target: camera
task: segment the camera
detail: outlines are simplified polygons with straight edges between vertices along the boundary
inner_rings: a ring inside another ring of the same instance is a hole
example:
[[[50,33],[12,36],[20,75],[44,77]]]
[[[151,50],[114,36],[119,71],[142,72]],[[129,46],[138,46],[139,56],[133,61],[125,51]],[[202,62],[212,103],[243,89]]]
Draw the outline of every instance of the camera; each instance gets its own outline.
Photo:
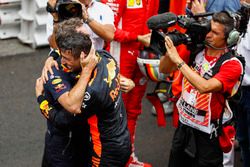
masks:
[[[179,26],[185,29],[185,33],[182,33],[177,30],[169,31],[168,30],[169,26],[176,25],[171,22],[172,25],[166,24],[162,24],[161,28],[157,30],[154,26],[150,25],[151,20],[149,18],[148,23],[149,28],[152,28],[152,33],[150,43],[150,47],[153,51],[154,52],[158,54],[163,55],[166,53],[165,40],[165,36],[168,36],[172,40],[174,45],[177,46],[181,44],[183,44],[187,45],[188,49],[191,50],[198,48],[203,47],[203,42],[205,39],[206,35],[210,30],[211,29],[210,22],[206,17],[211,15],[214,13],[204,13],[206,14],[192,15],[193,16],[182,15],[176,16],[176,21]],[[171,18],[166,20],[171,20],[174,18],[172,13],[168,13],[164,15],[166,16],[165,17]],[[163,29],[167,31],[167,34],[159,30]],[[154,18],[153,21],[154,23]]]
[[[175,46],[177,46],[181,44],[183,44],[187,45],[188,49],[192,50],[198,47],[202,47],[203,46],[203,42],[205,39],[206,35],[210,30],[210,21],[207,19],[205,17],[199,20],[195,18],[199,18],[197,17],[192,17],[184,15],[181,15],[177,17],[177,21],[178,25],[186,30],[185,33],[182,33],[177,30],[170,31],[166,33],[163,32],[155,29],[153,29],[150,42],[150,47],[154,52],[158,54],[163,55],[166,53],[165,42],[165,36],[169,36]],[[167,28],[169,27],[164,27]]]
[[[80,3],[74,2],[70,0],[58,0],[56,6],[56,11],[58,14],[59,21],[61,21],[69,19],[75,17],[82,18],[82,7]]]
[[[172,40],[174,45],[177,46],[181,44],[185,44],[190,51],[194,51],[199,50],[205,46],[205,38],[207,34],[211,28],[211,21],[206,17],[213,15],[213,12],[204,13],[193,15],[181,15],[177,16],[169,11],[168,13],[157,15],[152,17],[148,19],[147,24],[152,31],[149,48],[155,53],[161,55],[165,55],[166,51],[165,42],[165,37],[168,36]],[[237,24],[235,28],[239,33],[241,35],[245,35],[249,18],[249,13],[250,9],[249,5],[242,5],[241,9],[234,13],[233,14],[234,19]],[[185,33],[182,33],[177,30],[169,31],[168,32],[168,28],[177,24],[181,27],[185,29]],[[162,30],[166,30],[165,34]],[[231,47],[237,43],[229,46]]]

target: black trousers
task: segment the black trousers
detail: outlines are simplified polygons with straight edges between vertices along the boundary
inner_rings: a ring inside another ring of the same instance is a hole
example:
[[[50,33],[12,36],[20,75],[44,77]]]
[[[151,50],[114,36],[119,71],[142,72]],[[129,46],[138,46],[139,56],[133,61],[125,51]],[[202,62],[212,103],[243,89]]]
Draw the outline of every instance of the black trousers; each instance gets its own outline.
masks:
[[[210,140],[210,135],[194,129],[190,127],[184,125],[179,122],[179,125],[175,132],[172,143],[172,146],[169,161],[169,167],[182,167],[186,166],[191,167],[223,167],[223,153],[221,149],[219,144],[218,137],[214,137],[214,135]]]
[[[47,131],[45,138],[45,147],[42,162],[42,167],[80,167],[87,166],[88,160],[87,158],[88,150],[87,144],[83,142],[86,139],[74,137],[70,137],[67,135],[61,135],[53,133],[48,133]],[[79,141],[80,143],[77,142]]]

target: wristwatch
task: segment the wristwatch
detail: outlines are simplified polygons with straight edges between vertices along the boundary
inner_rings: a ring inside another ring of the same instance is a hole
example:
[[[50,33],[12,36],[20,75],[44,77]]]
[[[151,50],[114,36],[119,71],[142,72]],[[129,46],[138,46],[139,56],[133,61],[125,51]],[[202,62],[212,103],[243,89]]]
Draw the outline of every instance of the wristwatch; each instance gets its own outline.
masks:
[[[178,70],[179,69],[186,63],[183,61],[177,65]]]
[[[54,13],[57,12],[55,8],[53,8],[47,1],[46,11],[50,13]]]

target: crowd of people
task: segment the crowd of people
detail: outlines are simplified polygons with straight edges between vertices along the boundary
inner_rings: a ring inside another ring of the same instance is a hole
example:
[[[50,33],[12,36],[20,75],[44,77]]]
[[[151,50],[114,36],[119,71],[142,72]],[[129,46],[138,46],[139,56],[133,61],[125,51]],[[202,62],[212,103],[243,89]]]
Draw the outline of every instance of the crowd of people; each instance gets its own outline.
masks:
[[[139,161],[135,153],[135,143],[137,121],[142,111],[142,99],[146,91],[148,77],[143,74],[139,67],[137,60],[141,53],[149,50],[151,34],[150,30],[147,26],[147,21],[151,16],[170,11],[177,15],[184,14],[193,15],[208,12],[215,12],[206,18],[210,24],[210,28],[205,37],[202,47],[192,51],[185,45],[176,46],[172,38],[168,36],[164,37],[166,52],[160,56],[159,69],[161,73],[173,75],[172,94],[177,98],[174,103],[173,124],[176,129],[172,142],[168,167],[188,166],[195,167],[233,167],[234,150],[233,146],[235,138],[239,142],[244,167],[250,167],[250,120],[248,108],[249,74],[248,56],[250,52],[249,33],[250,22],[248,25],[246,34],[241,35],[237,30],[238,22],[232,12],[237,12],[243,4],[250,9],[250,0],[231,0],[227,1],[217,0],[158,0],[74,0],[48,0],[47,5],[48,16],[47,29],[48,40],[51,48],[40,77],[36,82],[35,90],[41,113],[47,119],[47,127],[42,167],[76,167],[80,166],[135,167],[152,167],[149,163]],[[60,5],[69,3],[67,11],[72,7],[72,1],[81,5],[81,10],[73,8],[74,12],[81,11],[80,15],[62,20],[59,14]],[[239,89],[242,95],[240,100],[231,110],[228,104],[228,99],[235,94]],[[233,120],[224,121],[225,111],[235,115]],[[246,64],[238,58],[240,53],[245,59]],[[185,31],[180,27],[174,27],[182,32]],[[233,133],[236,127],[236,134]],[[244,73],[244,78],[240,84]]]

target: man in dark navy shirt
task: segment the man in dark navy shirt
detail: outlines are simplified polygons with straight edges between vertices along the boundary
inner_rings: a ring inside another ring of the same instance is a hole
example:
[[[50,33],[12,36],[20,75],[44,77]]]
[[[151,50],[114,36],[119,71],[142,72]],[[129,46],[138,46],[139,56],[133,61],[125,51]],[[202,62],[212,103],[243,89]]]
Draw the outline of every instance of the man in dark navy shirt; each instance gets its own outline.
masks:
[[[120,79],[119,70],[116,62],[109,53],[102,51],[96,51],[91,47],[92,43],[88,36],[76,31],[75,29],[65,28],[70,20],[60,24],[56,35],[56,39],[61,55],[61,63],[65,65],[67,69],[79,75],[79,78],[76,84],[72,84],[72,79],[68,80],[64,77],[59,78],[54,67],[54,74],[49,76],[48,84],[52,87],[51,92],[55,92],[53,98],[59,102],[65,110],[75,114],[80,113],[87,118],[91,140],[92,149],[91,150],[91,161],[89,162],[89,166],[106,166],[113,167],[125,166],[131,152],[131,146],[129,138],[129,133],[127,127],[127,120],[124,105],[121,96],[120,85],[119,83]],[[41,97],[41,91],[37,93],[38,98]],[[37,85],[38,87],[41,82],[38,78]],[[75,85],[72,89],[70,85]],[[55,108],[52,104],[51,108]]]
[[[53,70],[55,74],[50,76],[50,80],[45,85],[44,96],[41,95],[43,91],[42,83],[36,85],[36,91],[41,112],[47,120],[47,130],[45,138],[45,146],[43,158],[42,163],[42,167],[78,167],[87,166],[88,156],[88,150],[89,136],[88,127],[86,119],[81,115],[75,115],[65,110],[62,106],[57,100],[59,96],[66,92],[70,90],[77,80],[77,76],[73,73],[67,72],[63,72],[67,69],[63,66],[59,65],[60,70]]]

